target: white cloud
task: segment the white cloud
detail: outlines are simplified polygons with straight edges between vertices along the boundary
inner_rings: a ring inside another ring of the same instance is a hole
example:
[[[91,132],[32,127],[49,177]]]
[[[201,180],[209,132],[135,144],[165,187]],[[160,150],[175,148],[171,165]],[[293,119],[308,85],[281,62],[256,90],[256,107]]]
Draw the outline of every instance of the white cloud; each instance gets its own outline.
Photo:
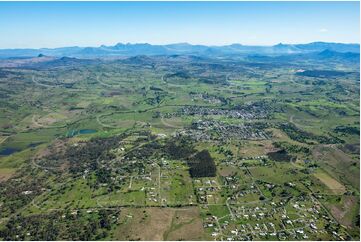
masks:
[[[328,32],[328,29],[324,28],[320,29],[319,31],[323,33]]]

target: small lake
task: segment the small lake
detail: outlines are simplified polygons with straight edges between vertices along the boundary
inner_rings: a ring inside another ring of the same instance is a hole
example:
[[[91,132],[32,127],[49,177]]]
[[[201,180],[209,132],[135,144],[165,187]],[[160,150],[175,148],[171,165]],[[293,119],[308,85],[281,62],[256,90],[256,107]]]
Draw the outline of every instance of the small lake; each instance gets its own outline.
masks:
[[[79,134],[90,134],[95,133],[98,131],[91,129],[81,129],[83,130],[79,130]]]
[[[33,143],[30,143],[27,147],[29,148],[33,148],[39,145],[45,143],[43,142],[37,142]]]
[[[21,150],[19,149],[18,149],[10,147],[6,147],[6,148],[0,150],[0,156],[7,156],[12,154],[16,152],[18,152]]]

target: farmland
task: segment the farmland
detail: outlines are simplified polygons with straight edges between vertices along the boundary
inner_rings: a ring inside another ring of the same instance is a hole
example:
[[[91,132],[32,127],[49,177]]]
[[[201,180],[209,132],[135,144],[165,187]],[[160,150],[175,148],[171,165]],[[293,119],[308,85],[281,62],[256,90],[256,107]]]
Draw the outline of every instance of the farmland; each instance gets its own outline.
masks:
[[[271,63],[267,57],[224,56],[220,58],[186,55],[158,55],[117,58],[86,59],[65,57],[60,58],[41,56],[22,60],[0,59],[0,239],[9,240],[359,240],[360,159],[359,154],[359,64],[341,59],[294,58],[287,62],[274,58]]]

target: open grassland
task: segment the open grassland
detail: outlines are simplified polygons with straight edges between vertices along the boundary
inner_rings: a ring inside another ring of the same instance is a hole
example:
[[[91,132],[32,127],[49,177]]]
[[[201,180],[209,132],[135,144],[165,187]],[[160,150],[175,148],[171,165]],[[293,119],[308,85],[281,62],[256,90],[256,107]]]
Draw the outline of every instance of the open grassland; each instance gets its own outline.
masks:
[[[6,181],[8,179],[15,173],[15,169],[5,168],[0,168],[0,182]]]
[[[327,171],[333,174],[346,184],[350,184],[356,188],[359,188],[359,176],[356,174],[359,174],[359,164],[347,154],[343,152],[343,151],[339,149],[334,147],[329,147],[321,146],[315,148],[313,152],[314,156],[320,161],[320,165]]]
[[[359,240],[359,184],[360,180],[359,141],[359,64],[334,60],[293,60],[288,63],[238,57],[206,58],[179,55],[88,60],[61,58],[39,64],[0,69],[0,240],[230,240]]]
[[[345,186],[330,176],[326,173],[322,171],[318,171],[314,173],[314,176],[320,180],[323,183],[331,190],[336,194],[342,195],[346,190]]]
[[[199,215],[199,211],[197,207],[190,207],[188,208],[182,208],[178,209],[170,208],[153,208],[125,209],[120,218],[120,225],[114,233],[114,238],[117,240],[189,240],[200,240],[204,239],[204,234],[202,224]]]

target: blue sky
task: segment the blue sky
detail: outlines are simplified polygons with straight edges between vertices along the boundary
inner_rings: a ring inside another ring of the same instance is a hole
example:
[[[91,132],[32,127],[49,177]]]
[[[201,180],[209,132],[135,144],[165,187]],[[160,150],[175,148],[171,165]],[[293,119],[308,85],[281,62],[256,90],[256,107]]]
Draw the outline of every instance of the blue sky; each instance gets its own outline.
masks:
[[[86,46],[113,45],[119,42],[162,44],[184,42],[195,44],[220,45],[235,43],[259,45],[270,45],[280,43],[306,43],[316,41],[322,41],[352,43],[359,43],[359,23],[360,13],[359,2],[0,2],[0,48],[28,48],[74,46]]]

